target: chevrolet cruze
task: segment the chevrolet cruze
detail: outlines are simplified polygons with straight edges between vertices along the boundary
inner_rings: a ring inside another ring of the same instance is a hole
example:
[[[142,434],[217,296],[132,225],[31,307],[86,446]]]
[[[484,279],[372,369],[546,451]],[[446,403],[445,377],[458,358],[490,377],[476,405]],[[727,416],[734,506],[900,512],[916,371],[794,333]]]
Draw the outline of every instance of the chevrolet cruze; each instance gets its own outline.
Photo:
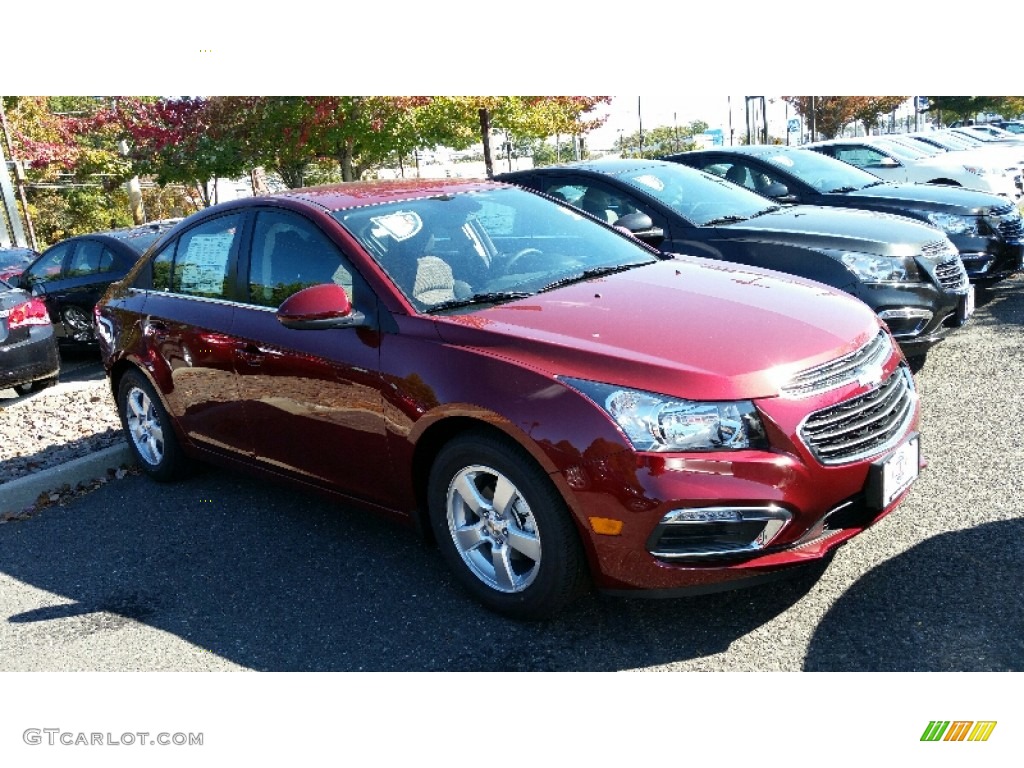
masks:
[[[918,400],[912,375],[887,329],[866,304],[818,283],[757,268],[693,257],[669,258],[569,206],[496,182],[423,180],[304,189],[217,205],[180,222],[98,305],[95,318],[109,382],[138,465],[156,480],[172,480],[196,458],[255,470],[424,527],[466,590],[491,609],[524,619],[550,616],[587,588],[630,594],[683,594],[749,585],[822,558],[899,505],[919,471]]]

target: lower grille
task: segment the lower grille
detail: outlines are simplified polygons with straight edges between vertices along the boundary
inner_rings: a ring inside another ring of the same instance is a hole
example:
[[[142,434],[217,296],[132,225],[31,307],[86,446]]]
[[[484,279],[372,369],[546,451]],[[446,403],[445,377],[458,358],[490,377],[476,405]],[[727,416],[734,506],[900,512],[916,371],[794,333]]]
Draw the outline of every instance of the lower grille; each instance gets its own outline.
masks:
[[[909,369],[902,365],[888,379],[875,389],[846,401],[811,414],[800,427],[799,435],[815,457],[823,464],[829,465],[848,463],[881,453],[896,444],[907,431],[913,418],[917,396]]]

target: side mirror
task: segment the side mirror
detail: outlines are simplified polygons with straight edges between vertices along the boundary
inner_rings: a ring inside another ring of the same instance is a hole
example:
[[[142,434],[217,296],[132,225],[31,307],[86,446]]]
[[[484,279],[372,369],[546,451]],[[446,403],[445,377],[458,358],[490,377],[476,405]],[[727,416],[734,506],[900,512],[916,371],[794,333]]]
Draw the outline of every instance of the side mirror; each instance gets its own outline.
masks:
[[[661,228],[655,227],[649,215],[637,212],[625,215],[616,220],[615,227],[626,230],[635,237],[645,242],[655,244],[664,239],[664,232]]]
[[[312,286],[297,292],[284,301],[278,309],[276,315],[279,321],[286,327],[299,330],[310,330],[358,326],[366,320],[362,313],[353,311],[346,292],[342,287],[333,283]]]

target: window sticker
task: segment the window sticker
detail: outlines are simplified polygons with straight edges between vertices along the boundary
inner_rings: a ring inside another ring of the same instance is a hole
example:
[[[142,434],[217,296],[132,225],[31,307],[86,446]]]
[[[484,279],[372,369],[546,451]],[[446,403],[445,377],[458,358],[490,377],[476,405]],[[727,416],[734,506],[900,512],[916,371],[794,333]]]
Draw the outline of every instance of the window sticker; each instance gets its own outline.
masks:
[[[233,233],[210,235],[197,234],[190,239],[187,252],[183,259],[179,290],[190,293],[203,294],[220,294],[223,290],[229,253],[233,239]]]
[[[385,234],[400,242],[408,239],[419,233],[423,227],[422,219],[416,212],[408,211],[399,211],[389,214],[370,218],[375,226],[373,236],[379,237]]]
[[[784,156],[774,156],[770,158],[770,162],[780,166],[793,167],[794,163],[792,159],[788,157]]]

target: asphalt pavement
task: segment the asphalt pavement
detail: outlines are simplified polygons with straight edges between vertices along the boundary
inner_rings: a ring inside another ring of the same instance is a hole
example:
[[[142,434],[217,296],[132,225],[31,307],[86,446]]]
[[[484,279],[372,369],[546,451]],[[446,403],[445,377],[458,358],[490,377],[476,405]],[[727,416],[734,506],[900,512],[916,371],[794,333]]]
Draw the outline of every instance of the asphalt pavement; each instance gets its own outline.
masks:
[[[933,350],[917,380],[923,408],[922,445],[929,464],[899,510],[839,550],[829,565],[789,580],[731,593],[666,600],[627,599],[590,595],[553,620],[536,623],[515,622],[484,610],[458,588],[435,550],[421,541],[414,532],[367,512],[235,472],[209,468],[183,482],[162,486],[134,473],[27,518],[0,524],[0,649],[0,670],[122,670],[527,671],[697,670],[1024,671],[1024,514],[1023,444],[1016,430],[1024,413],[1019,394],[1024,372],[1024,280],[1019,276],[982,295],[972,322]]]

